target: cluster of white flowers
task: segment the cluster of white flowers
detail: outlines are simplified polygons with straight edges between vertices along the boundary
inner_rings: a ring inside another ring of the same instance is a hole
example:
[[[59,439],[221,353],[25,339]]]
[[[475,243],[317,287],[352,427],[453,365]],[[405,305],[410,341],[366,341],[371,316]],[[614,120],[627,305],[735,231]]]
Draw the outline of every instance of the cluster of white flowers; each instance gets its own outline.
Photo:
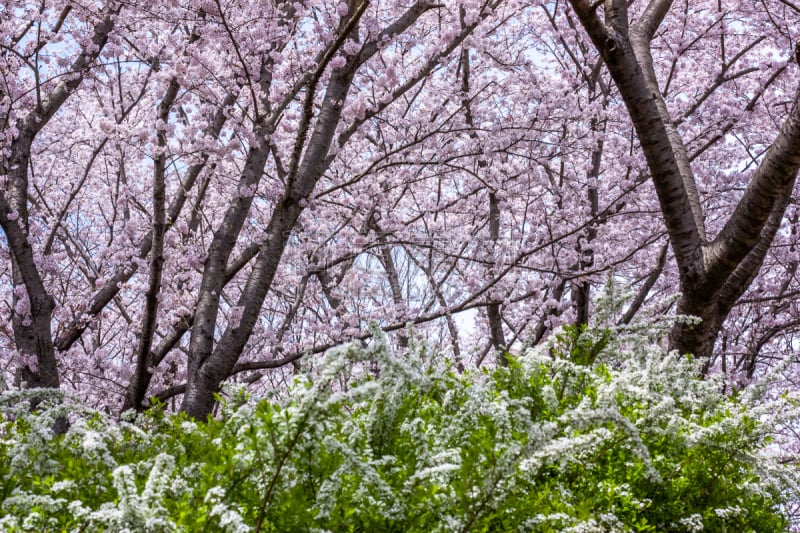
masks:
[[[169,518],[163,503],[163,497],[171,485],[171,476],[174,469],[174,458],[166,454],[159,454],[155,460],[141,495],[136,486],[134,470],[128,465],[117,467],[113,472],[113,483],[119,498],[118,502],[104,504],[97,510],[90,513],[87,518],[90,524],[95,528],[134,533],[138,531],[171,532],[178,530],[176,524]]]
[[[679,521],[680,525],[688,531],[688,532],[693,533],[699,532],[704,530],[704,526],[702,517],[698,514],[693,514],[688,517],[684,518]]]
[[[219,528],[227,533],[248,533],[253,529],[245,523],[241,515],[241,510],[233,508],[224,502],[225,493],[225,489],[221,487],[213,487],[208,490],[204,499],[204,502],[212,505],[209,515],[212,517],[217,517],[219,521],[218,524]]]
[[[28,409],[4,409],[6,416],[30,419],[23,439],[0,434],[12,472],[30,471],[53,480],[47,493],[16,490],[1,503],[0,530],[58,528],[54,516],[65,513],[88,530],[153,531],[182,530],[170,510],[172,502],[188,499],[203,507],[207,525],[233,533],[250,532],[252,509],[235,501],[235,490],[220,484],[197,494],[208,458],[184,460],[190,440],[207,438],[211,448],[227,450],[226,466],[248,480],[267,514],[280,492],[284,496],[315,487],[307,506],[308,517],[319,522],[365,510],[389,524],[423,512],[439,517],[430,531],[466,530],[485,514],[516,519],[504,502],[547,489],[554,500],[550,513],[539,510],[517,521],[524,530],[544,529],[575,532],[626,531],[625,514],[644,512],[657,503],[626,478],[587,477],[583,488],[565,481],[588,472],[601,472],[605,461],[624,455],[624,466],[641,472],[640,482],[658,486],[669,477],[662,468],[671,452],[652,448],[653,441],[675,443],[686,448],[709,446],[726,453],[756,474],[736,487],[743,496],[771,499],[776,493],[798,491],[797,475],[762,443],[782,424],[796,423],[800,416],[791,395],[765,400],[763,394],[752,393],[733,403],[720,394],[716,379],[698,380],[698,362],[664,351],[653,331],[669,331],[661,318],[645,325],[565,331],[523,355],[511,370],[454,376],[448,368],[431,365],[424,347],[412,341],[409,354],[395,355],[381,334],[369,345],[351,344],[332,351],[319,361],[314,372],[298,376],[286,402],[258,404],[235,392],[237,401],[222,408],[223,427],[209,436],[198,423],[178,419],[175,428],[183,433],[185,446],[151,434],[140,421],[114,422],[96,413],[75,419],[63,442],[74,452],[113,473],[113,495],[99,504],[74,498],[82,484],[93,480],[63,477],[48,450],[54,441],[52,425],[63,412],[60,396],[46,416],[32,415]],[[672,526],[701,532],[714,520],[734,520],[748,513],[740,501],[728,501],[722,506],[670,518]],[[585,487],[606,499],[597,512],[587,514],[573,499]],[[563,343],[570,334],[576,346],[605,347],[587,359],[573,356]],[[150,456],[118,463],[114,452],[123,444],[129,450],[149,450]],[[325,477],[312,480],[315,470],[305,463],[325,459]],[[342,508],[344,498],[359,502],[359,509]]]

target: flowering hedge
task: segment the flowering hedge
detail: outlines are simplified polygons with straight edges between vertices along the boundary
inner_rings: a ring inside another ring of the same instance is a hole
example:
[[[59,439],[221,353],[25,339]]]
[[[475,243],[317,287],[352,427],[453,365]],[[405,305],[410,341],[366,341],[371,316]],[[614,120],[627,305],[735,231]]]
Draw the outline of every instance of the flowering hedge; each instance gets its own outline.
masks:
[[[781,503],[796,496],[795,467],[780,464],[768,442],[776,427],[796,419],[797,413],[789,396],[766,401],[756,388],[732,398],[721,395],[716,380],[700,380],[696,361],[662,351],[651,339],[660,332],[649,329],[566,328],[547,345],[525,353],[508,368],[468,372],[462,376],[428,361],[439,360],[417,345],[401,356],[394,355],[380,339],[367,348],[352,344],[330,352],[313,375],[299,376],[286,399],[255,402],[239,394],[228,400],[215,420],[199,423],[155,409],[133,420],[118,422],[57,397],[33,414],[26,409],[25,392],[11,391],[3,394],[0,451],[0,531],[259,531],[404,532],[515,531],[556,532],[783,531],[789,527]],[[49,428],[67,411],[73,423],[65,436],[54,436]]]

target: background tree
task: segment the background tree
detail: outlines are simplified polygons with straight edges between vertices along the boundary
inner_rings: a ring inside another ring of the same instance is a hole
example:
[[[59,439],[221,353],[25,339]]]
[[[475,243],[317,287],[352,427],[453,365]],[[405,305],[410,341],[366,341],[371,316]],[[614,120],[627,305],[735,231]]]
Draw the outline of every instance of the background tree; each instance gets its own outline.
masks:
[[[603,59],[626,105],[655,187],[677,264],[682,295],[678,308],[679,313],[699,317],[698,324],[678,323],[672,335],[671,344],[680,351],[707,357],[711,355],[719,331],[733,306],[757,274],[788,206],[800,161],[800,112],[798,108],[799,92],[795,92],[779,133],[756,166],[741,197],[714,237],[709,237],[706,226],[706,217],[688,150],[664,99],[652,54],[653,40],[668,14],[673,1],[654,0],[640,7],[637,13],[630,12],[626,2],[608,1],[600,5],[587,2],[571,2],[576,13]],[[725,39],[723,33],[720,43],[723,72],[720,81],[725,79]]]
[[[646,307],[701,316],[700,326],[673,332],[674,346],[703,355],[737,387],[758,375],[760,367],[791,352],[798,327],[796,209],[790,194],[796,168],[793,3],[776,1],[605,4],[504,2],[276,2],[221,0],[192,5],[154,3],[11,2],[0,11],[2,166],[0,273],[0,347],[6,380],[67,389],[93,405],[109,409],[140,408],[154,395],[200,418],[209,412],[223,381],[245,382],[259,392],[283,388],[298,365],[315,366],[315,355],[350,339],[370,340],[372,321],[389,332],[399,349],[409,342],[406,324],[449,356],[458,368],[495,362],[498,349],[541,342],[559,324],[592,321],[596,289],[610,277],[633,288],[630,303],[616,319],[625,324]],[[681,289],[678,309],[658,303]]]

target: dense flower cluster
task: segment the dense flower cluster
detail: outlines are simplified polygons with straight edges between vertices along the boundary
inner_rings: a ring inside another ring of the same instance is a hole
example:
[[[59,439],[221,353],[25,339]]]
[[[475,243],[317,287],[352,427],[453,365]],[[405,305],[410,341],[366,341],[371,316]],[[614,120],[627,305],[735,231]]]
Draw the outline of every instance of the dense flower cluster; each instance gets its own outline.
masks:
[[[0,428],[0,530],[17,531],[244,531],[533,531],[537,532],[780,531],[790,527],[785,505],[797,492],[797,469],[784,465],[770,435],[798,418],[794,397],[763,398],[757,390],[729,398],[720,393],[721,381],[699,379],[698,362],[662,350],[656,341],[667,325],[653,323],[620,328],[566,327],[547,344],[524,353],[507,368],[456,374],[413,341],[407,354],[395,355],[383,337],[368,347],[352,344],[330,351],[315,372],[298,375],[286,399],[257,402],[234,390],[216,418],[202,424],[155,409],[132,420],[116,422],[100,413],[78,409],[59,396],[33,414],[23,407],[25,392],[7,392],[2,398],[3,419]],[[50,429],[54,420],[72,410],[72,424],[66,435],[55,438]]]

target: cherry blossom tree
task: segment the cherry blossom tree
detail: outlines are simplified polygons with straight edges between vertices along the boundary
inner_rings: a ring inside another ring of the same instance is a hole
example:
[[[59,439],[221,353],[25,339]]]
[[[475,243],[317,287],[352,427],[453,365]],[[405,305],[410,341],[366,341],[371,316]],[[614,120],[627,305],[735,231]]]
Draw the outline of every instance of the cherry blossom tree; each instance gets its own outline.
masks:
[[[711,355],[718,332],[733,306],[757,274],[779,227],[793,190],[800,161],[800,92],[794,91],[780,130],[765,153],[759,159],[742,195],[713,237],[709,236],[705,221],[706,215],[685,141],[664,98],[652,53],[653,42],[674,2],[654,0],[641,6],[637,12],[630,11],[626,2],[571,2],[576,14],[602,57],[627,108],[657,193],[677,265],[682,296],[678,308],[679,313],[699,317],[699,323],[679,323],[673,332],[672,343],[679,350],[707,357]],[[718,85],[724,83],[730,68],[726,54],[726,40],[723,32],[719,40],[720,57]]]
[[[0,8],[2,157],[0,207],[0,348],[5,379],[32,387],[61,387],[106,410],[141,409],[155,396],[200,419],[210,413],[224,381],[244,382],[260,392],[283,387],[296,367],[315,364],[315,355],[353,338],[369,342],[375,323],[402,349],[417,335],[441,350],[457,369],[503,361],[506,350],[541,342],[558,324],[592,322],[594,294],[609,278],[631,286],[631,300],[616,319],[627,324],[646,307],[700,317],[698,325],[679,324],[671,337],[674,348],[699,355],[743,384],[764,364],[790,350],[800,324],[795,295],[797,211],[791,197],[799,156],[794,22],[798,7],[787,1],[617,2],[423,1],[414,2],[205,0],[198,2],[16,2]],[[675,310],[666,298],[680,291],[682,295]]]

